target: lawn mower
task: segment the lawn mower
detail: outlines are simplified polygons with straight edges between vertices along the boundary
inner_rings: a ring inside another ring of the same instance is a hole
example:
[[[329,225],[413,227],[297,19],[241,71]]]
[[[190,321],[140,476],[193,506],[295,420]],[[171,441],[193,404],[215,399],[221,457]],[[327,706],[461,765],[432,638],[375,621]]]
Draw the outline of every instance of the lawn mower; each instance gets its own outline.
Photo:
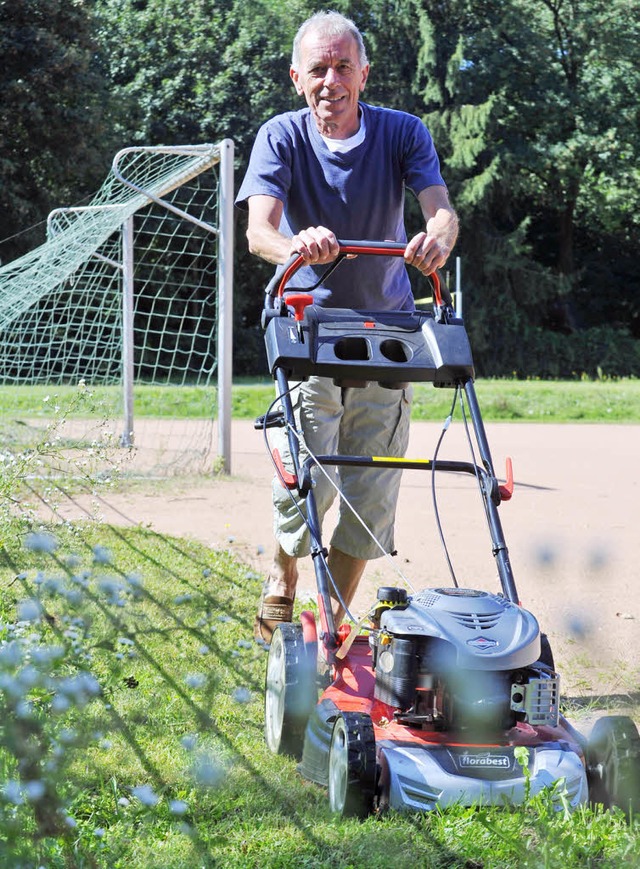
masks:
[[[467,333],[438,274],[432,276],[433,305],[429,311],[377,312],[317,307],[311,291],[348,256],[404,256],[405,245],[390,242],[342,241],[338,258],[314,287],[289,289],[288,283],[304,261],[294,255],[266,289],[263,322],[268,365],[276,384],[277,402],[255,425],[265,431],[277,425],[286,431],[293,467],[285,468],[276,450],[272,456],[280,484],[306,501],[306,515],[317,587],[318,617],[305,610],[296,622],[279,624],[273,634],[267,660],[265,703],[265,736],[270,751],[296,756],[301,776],[327,789],[331,809],[338,814],[362,816],[387,809],[423,811],[454,804],[518,805],[547,787],[555,803],[573,808],[590,801],[637,809],[640,801],[640,736],[631,718],[612,716],[599,720],[587,740],[560,713],[560,683],[549,644],[536,619],[520,602],[497,508],[513,493],[513,474],[509,459],[504,484],[497,479],[474,388],[474,367]],[[312,468],[347,465],[417,469],[432,474],[469,474],[476,480],[484,508],[500,587],[498,593],[458,586],[454,572],[439,586],[410,591],[399,585],[381,587],[367,615],[336,626],[329,593],[333,584],[314,501]],[[470,461],[442,460],[436,456],[422,460],[372,456],[314,455],[300,462],[299,446],[301,438],[291,401],[292,383],[313,375],[326,376],[341,385],[373,380],[393,389],[418,381],[453,391],[452,413],[459,402],[470,448]]]

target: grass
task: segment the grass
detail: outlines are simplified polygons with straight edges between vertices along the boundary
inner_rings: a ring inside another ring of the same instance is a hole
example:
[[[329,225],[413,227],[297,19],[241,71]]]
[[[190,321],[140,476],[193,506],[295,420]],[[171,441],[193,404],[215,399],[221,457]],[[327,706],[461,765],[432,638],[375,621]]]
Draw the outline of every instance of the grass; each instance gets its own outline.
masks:
[[[620,812],[582,809],[573,814],[554,810],[550,795],[537,796],[520,809],[453,808],[425,815],[371,817],[363,822],[337,819],[329,814],[325,792],[299,778],[293,760],[268,754],[262,732],[265,652],[253,642],[251,624],[261,578],[229,554],[139,528],[120,530],[95,523],[46,529],[12,517],[11,501],[36,462],[56,456],[65,445],[54,434],[61,417],[91,415],[102,420],[119,412],[119,391],[114,388],[93,390],[4,387],[1,397],[5,420],[40,419],[33,437],[46,439],[26,449],[5,439],[0,463],[0,867],[190,869],[197,867],[320,867],[421,867],[479,869],[553,867],[610,869],[640,865],[640,819],[628,822]],[[476,386],[486,420],[638,422],[639,381],[554,383],[481,380]],[[215,389],[142,387],[137,392],[137,416],[211,417]],[[251,419],[264,412],[274,392],[271,382],[234,386],[234,417]],[[418,385],[413,418],[443,418],[449,411],[452,392]]]
[[[476,390],[485,421],[536,422],[613,422],[640,423],[640,379],[556,381],[481,379],[476,384]],[[216,387],[136,385],[134,413],[135,417],[170,418],[210,418],[216,412]],[[2,406],[5,417],[47,418],[55,415],[56,408],[69,402],[77,391],[75,386],[3,386],[0,391]],[[258,382],[238,382],[232,388],[232,414],[235,419],[254,419],[263,413],[274,397],[274,386],[269,380]],[[451,390],[434,388],[427,384],[416,384],[412,419],[418,420],[440,420],[447,415],[453,396]],[[93,402],[105,416],[119,416],[121,407],[121,392],[119,386],[91,388]]]
[[[5,524],[0,559],[0,621],[1,735],[0,865],[15,867],[134,867],[170,869],[219,866],[234,867],[368,867],[449,867],[546,867],[616,869],[640,864],[640,819],[629,824],[621,813],[582,809],[573,814],[553,810],[548,796],[536,797],[519,810],[455,808],[425,815],[371,817],[362,823],[331,817],[323,790],[300,779],[292,759],[269,755],[262,735],[265,652],[251,640],[251,622],[261,578],[228,554],[138,528],[120,530],[95,524],[39,531],[24,538],[17,525]]]

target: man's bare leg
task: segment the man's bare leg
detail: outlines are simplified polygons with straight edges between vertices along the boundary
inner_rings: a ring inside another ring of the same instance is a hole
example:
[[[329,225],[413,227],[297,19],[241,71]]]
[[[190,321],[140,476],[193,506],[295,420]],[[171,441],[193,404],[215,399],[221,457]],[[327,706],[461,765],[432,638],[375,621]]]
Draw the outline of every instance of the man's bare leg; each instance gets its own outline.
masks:
[[[292,613],[298,579],[297,557],[289,555],[277,544],[270,574],[264,586],[258,615],[256,619],[256,634],[269,643],[273,631],[279,622],[287,622],[292,620]],[[328,558],[328,567],[344,603],[348,607],[352,601],[368,561],[355,558],[334,547],[330,547]],[[333,612],[336,628],[340,625],[346,614],[330,585]]]
[[[344,603],[348,607],[352,601],[365,568],[368,561],[353,557],[332,546],[330,549],[327,562],[329,570],[337,586]],[[330,592],[332,599],[332,606],[336,628],[340,625],[345,615],[344,609],[337,599],[334,591],[330,586]]]
[[[291,556],[277,543],[268,582],[269,595],[278,595],[286,597],[292,600],[295,599],[296,590],[298,579],[297,556]]]

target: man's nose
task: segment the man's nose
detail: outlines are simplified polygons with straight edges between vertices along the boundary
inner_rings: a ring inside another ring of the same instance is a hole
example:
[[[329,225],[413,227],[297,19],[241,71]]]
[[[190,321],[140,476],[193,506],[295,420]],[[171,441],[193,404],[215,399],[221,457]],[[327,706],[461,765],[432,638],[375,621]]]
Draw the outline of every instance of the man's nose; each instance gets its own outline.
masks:
[[[324,81],[324,85],[329,87],[334,86],[338,83],[339,78],[336,71],[330,66],[325,73]]]

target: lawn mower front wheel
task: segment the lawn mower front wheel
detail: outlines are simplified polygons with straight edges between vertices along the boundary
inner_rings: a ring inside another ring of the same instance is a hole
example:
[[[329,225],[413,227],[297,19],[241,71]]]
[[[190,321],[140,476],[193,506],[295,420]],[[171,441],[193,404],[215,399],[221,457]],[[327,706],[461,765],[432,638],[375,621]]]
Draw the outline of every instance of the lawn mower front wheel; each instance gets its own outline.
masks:
[[[376,754],[374,728],[370,718],[366,713],[342,712],[335,720],[331,740],[329,756],[329,800],[331,810],[338,815],[364,817],[372,811],[376,784]]]

